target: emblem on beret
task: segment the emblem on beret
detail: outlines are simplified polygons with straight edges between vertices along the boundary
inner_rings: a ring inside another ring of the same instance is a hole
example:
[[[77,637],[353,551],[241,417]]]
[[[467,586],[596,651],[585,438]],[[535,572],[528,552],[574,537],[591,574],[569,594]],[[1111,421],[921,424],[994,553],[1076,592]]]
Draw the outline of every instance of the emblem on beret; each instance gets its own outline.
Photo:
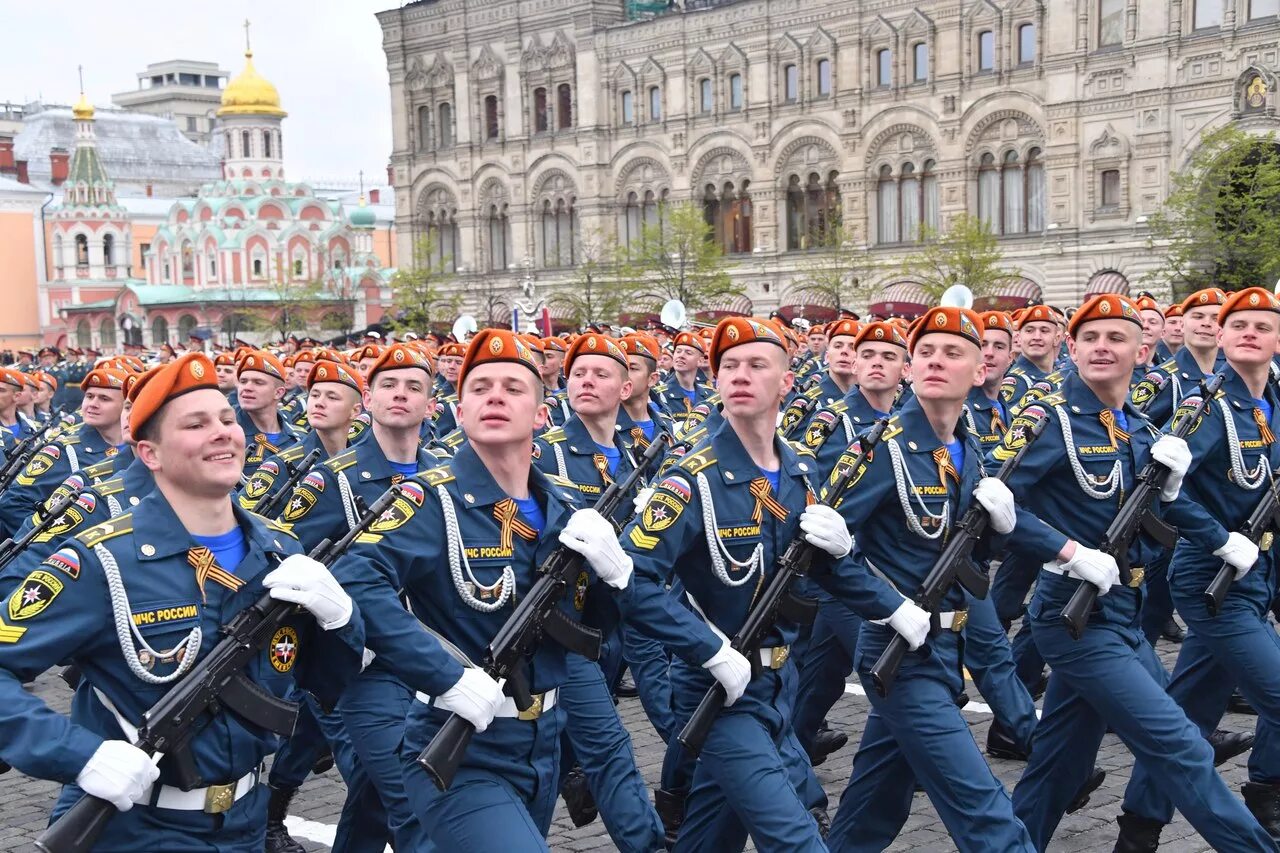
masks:
[[[503,350],[503,342],[501,338],[496,336],[491,339],[489,345],[490,352],[494,355],[500,354]]]
[[[246,367],[254,367],[256,363],[255,359],[252,357],[246,358]]]
[[[1201,293],[1199,301],[1203,304],[1208,302],[1209,298],[1209,293]]]
[[[939,312],[935,317],[935,324],[939,327],[945,327],[947,324],[947,317],[945,313]]]
[[[1098,309],[1100,313],[1105,315],[1110,314],[1112,309],[1110,300],[1102,300],[1099,305]]]
[[[393,360],[397,362],[404,362],[404,352],[401,350],[396,350],[393,355]]]
[[[323,379],[327,378],[327,370],[325,367],[321,367],[317,372],[317,379]]]
[[[593,336],[587,339],[586,345],[588,349],[595,350],[598,345],[597,339]]]
[[[731,341],[737,341],[739,337],[739,333],[737,327],[734,325],[729,325],[726,329],[726,337]]]
[[[1249,300],[1250,305],[1254,305],[1255,306],[1259,304],[1259,297],[1256,293],[1250,295]]]
[[[193,361],[190,365],[190,371],[192,376],[197,380],[203,379],[205,372],[203,365],[197,361]]]
[[[884,338],[884,331],[881,327],[874,330],[874,334],[877,340],[880,340]]]

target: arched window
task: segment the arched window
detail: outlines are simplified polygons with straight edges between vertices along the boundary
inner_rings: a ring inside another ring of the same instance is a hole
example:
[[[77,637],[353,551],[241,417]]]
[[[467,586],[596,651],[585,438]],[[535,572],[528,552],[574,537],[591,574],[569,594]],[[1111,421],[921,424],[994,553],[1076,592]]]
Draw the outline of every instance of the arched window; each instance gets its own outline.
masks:
[[[913,45],[913,81],[917,83],[927,82],[929,78],[929,54],[928,45],[923,42]]]
[[[1034,63],[1036,59],[1037,44],[1036,39],[1036,25],[1032,23],[1022,24],[1017,28],[1018,40],[1018,62],[1023,65]]]
[[[264,260],[261,256],[252,258],[252,274],[254,278],[260,279],[264,277]]]
[[[729,92],[730,110],[735,111],[741,110],[743,106],[743,79],[741,74],[735,73],[729,76]]]
[[[575,198],[562,196],[554,199],[548,198],[543,201],[541,213],[540,231],[541,241],[540,246],[544,267],[551,268],[573,266],[575,262],[575,240],[576,226],[574,206]]]
[[[91,327],[88,320],[83,319],[78,322],[76,330],[77,347],[82,349],[87,348],[92,346]]]
[[[573,127],[572,87],[567,83],[561,83],[557,88],[557,99],[556,116],[558,129],[567,129]]]
[[[193,315],[185,314],[179,318],[178,325],[178,335],[180,341],[187,341],[190,337],[196,326],[196,319]]]
[[[891,86],[892,82],[892,51],[889,49],[881,49],[876,52],[876,57],[877,77],[876,82],[878,87],[883,88],[887,88]]]
[[[535,132],[547,132],[550,125],[548,112],[549,107],[546,87],[539,87],[534,90],[534,128]]]
[[[116,345],[116,329],[114,320],[111,318],[105,318],[100,322],[99,329],[99,344],[102,349],[107,350],[113,350]]]
[[[110,234],[106,234],[103,238],[103,260],[104,266],[110,268],[115,266],[114,247],[114,236]]]
[[[622,90],[620,97],[621,120],[625,124],[634,124],[634,104],[633,93],[629,90]]]
[[[510,262],[508,240],[509,228],[508,205],[491,204],[486,214],[488,259],[487,263],[489,271],[494,272],[505,271]]]
[[[250,131],[246,130],[241,133],[241,140],[242,150],[241,154],[243,158],[248,158],[252,156],[251,151],[252,146],[251,141],[251,135]]]
[[[438,105],[438,115],[439,147],[444,148],[453,145],[453,121],[451,104],[446,101]]]
[[[1004,233],[1009,234],[1021,233],[1025,231],[1025,199],[1024,174],[1016,153],[1010,150],[1004,155],[1001,172],[1003,203],[1003,215]]]
[[[787,241],[789,250],[802,250],[827,246],[834,226],[839,222],[840,210],[840,196],[836,181],[837,173],[833,171],[824,179],[816,172],[810,172],[803,182],[800,175],[791,175],[787,195],[788,230]]]
[[[263,130],[262,134],[263,152],[263,157],[267,159],[272,158],[272,141],[270,131]]]
[[[662,117],[662,105],[661,88],[657,86],[653,86],[648,89],[648,100],[649,114],[648,118],[652,122],[660,121]]]
[[[1043,230],[1045,221],[1045,201],[1043,157],[1040,148],[1031,148],[1023,159],[1014,151],[1006,151],[998,162],[992,153],[983,153],[978,165],[978,216],[996,235],[1013,235]]]
[[[158,316],[153,320],[151,333],[153,346],[159,346],[169,342],[168,321],[162,316]]]
[[[190,278],[194,277],[194,254],[190,245],[186,245],[182,247],[181,254],[182,272],[183,278]]]
[[[76,257],[76,265],[82,267],[87,267],[89,264],[89,256],[87,235],[82,234],[75,235]]]
[[[878,242],[883,243],[897,243],[900,239],[897,184],[893,177],[892,168],[886,164],[880,168],[878,183]]]
[[[428,259],[431,266],[441,271],[455,272],[457,267],[457,224],[454,218],[454,210],[442,208],[427,211],[426,230],[430,241],[431,251]]]
[[[484,100],[485,139],[490,140],[497,139],[499,135],[499,123],[498,100],[495,95],[487,95]]]
[[[991,31],[983,31],[978,34],[978,70],[981,72],[988,72],[994,70],[994,54],[995,48],[994,33]]]
[[[426,150],[430,148],[433,137],[431,127],[432,121],[431,108],[428,106],[420,106],[417,111],[418,119],[417,141],[419,150]]]
[[[997,234],[1001,233],[1000,224],[1000,172],[996,167],[994,155],[986,153],[980,158],[978,180],[978,218],[989,226],[990,230]]]
[[[712,81],[708,78],[704,78],[699,81],[699,111],[703,114],[707,114],[711,113],[713,106],[713,90]]]
[[[902,163],[896,175],[889,164],[880,167],[877,184],[877,238],[879,243],[908,242],[919,242],[929,233],[938,231],[939,203],[935,161],[929,158],[920,166],[910,162]]]
[[[921,177],[923,224],[930,232],[937,232],[939,228],[939,200],[935,161],[930,159],[924,162]]]
[[[641,239],[643,222],[642,221],[643,213],[638,192],[632,191],[627,194],[622,221],[622,231],[623,243],[628,249],[639,244]]]
[[[817,95],[820,97],[825,97],[830,95],[832,90],[831,61],[825,58],[818,61],[816,67],[816,79]]]
[[[713,238],[726,254],[740,254],[752,252],[752,203],[749,193],[750,181],[743,179],[737,185],[731,180],[718,187],[714,184],[707,184],[704,191],[703,206],[705,220],[713,228]]]

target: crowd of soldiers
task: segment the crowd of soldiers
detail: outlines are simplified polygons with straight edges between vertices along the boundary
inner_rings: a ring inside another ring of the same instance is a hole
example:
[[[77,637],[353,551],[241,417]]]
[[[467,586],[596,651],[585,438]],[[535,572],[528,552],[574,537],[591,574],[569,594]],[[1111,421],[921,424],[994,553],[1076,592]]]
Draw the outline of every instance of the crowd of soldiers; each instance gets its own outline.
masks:
[[[1114,732],[1136,759],[1117,823],[1116,852],[1154,851],[1176,808],[1217,851],[1280,850],[1280,641],[1270,617],[1276,597],[1280,302],[1268,289],[1206,289],[1166,307],[1149,295],[1097,294],[1069,312],[1041,303],[1011,312],[973,310],[962,294],[910,321],[848,315],[823,325],[734,316],[706,328],[589,329],[552,338],[485,328],[463,340],[410,334],[338,351],[304,339],[219,353],[31,354],[0,372],[0,593],[0,759],[22,773],[63,783],[42,850],[301,852],[283,822],[303,781],[336,765],[346,787],[335,851],[543,851],[559,796],[578,826],[599,818],[622,851],[874,851],[892,844],[922,789],[959,851],[1045,851],[1064,816],[1082,807],[1106,774],[1094,764],[1104,733]],[[813,770],[849,739],[825,720],[853,674],[870,705],[846,790],[831,804]],[[658,789],[648,791],[615,705],[618,695],[635,695],[666,747]],[[996,777],[961,714],[969,688],[978,690],[995,715],[984,752],[1027,765],[1011,794]],[[75,694],[66,717],[24,686],[57,665]],[[1214,768],[1249,749],[1248,779],[1238,797]],[[1256,736],[1217,730],[1227,708],[1257,714]],[[1182,644],[1171,674],[1152,651],[1160,637]]]

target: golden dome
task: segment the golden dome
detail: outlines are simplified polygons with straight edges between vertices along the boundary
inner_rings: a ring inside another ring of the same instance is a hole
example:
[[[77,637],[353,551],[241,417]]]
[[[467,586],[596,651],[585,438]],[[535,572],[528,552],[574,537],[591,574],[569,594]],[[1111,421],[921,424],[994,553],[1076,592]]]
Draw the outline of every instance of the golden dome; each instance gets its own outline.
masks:
[[[73,117],[76,120],[94,120],[95,111],[93,106],[89,101],[83,92],[81,92],[80,100],[72,107]]]
[[[243,71],[228,84],[221,97],[221,105],[217,112],[218,117],[232,115],[266,115],[284,117],[288,114],[282,109],[279,94],[276,87],[258,73],[252,63],[252,50],[245,53],[246,63]]]

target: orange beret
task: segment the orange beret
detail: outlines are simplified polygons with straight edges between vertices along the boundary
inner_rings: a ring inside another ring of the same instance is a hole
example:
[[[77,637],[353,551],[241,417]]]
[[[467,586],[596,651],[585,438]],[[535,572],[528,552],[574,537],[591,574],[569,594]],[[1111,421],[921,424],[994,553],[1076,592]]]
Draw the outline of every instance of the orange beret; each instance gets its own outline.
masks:
[[[697,335],[691,332],[678,332],[674,342],[675,346],[687,346],[695,349],[702,354],[706,355],[706,349],[701,338]]]
[[[825,336],[827,333],[826,326],[819,323],[812,325],[807,334],[812,335],[816,334]]]
[[[233,353],[224,352],[217,355],[213,362],[217,366],[235,366],[238,359]]]
[[[1018,330],[1030,322],[1045,322],[1056,323],[1058,320],[1051,308],[1046,305],[1041,304],[1032,306],[1022,309],[1022,313],[1017,322]]]
[[[281,360],[283,367],[287,370],[292,370],[295,363],[295,355],[286,355]]]
[[[862,326],[861,322],[850,319],[843,319],[832,324],[828,336],[829,341],[841,336],[848,336],[857,338]]]
[[[127,371],[101,367],[89,372],[82,381],[80,386],[82,390],[86,391],[90,389],[114,389],[123,391],[125,379],[129,376]]]
[[[542,338],[533,334],[519,334],[520,340],[523,342],[532,350],[539,353],[544,353],[545,349]]]
[[[1165,319],[1170,319],[1183,316],[1183,305],[1180,303],[1174,303],[1167,307],[1164,312]]]
[[[468,372],[475,367],[487,363],[510,363],[523,365],[533,372],[540,383],[541,375],[529,347],[513,332],[503,329],[481,329],[470,341],[459,372],[458,385],[460,394]]]
[[[899,346],[906,350],[907,342],[896,326],[886,322],[877,321],[864,324],[856,336],[854,344],[855,348],[866,342],[887,343]]]
[[[569,374],[576,359],[585,355],[597,355],[612,359],[623,366],[624,372],[629,368],[625,352],[616,341],[602,334],[591,333],[580,336],[568,350],[564,363],[564,372]]]
[[[739,345],[757,342],[763,342],[775,345],[786,354],[787,346],[772,324],[747,317],[729,317],[720,321],[714,330],[710,348],[709,360],[712,371],[717,371],[723,354],[730,349]]]
[[[353,353],[352,358],[356,362],[368,359],[377,359],[381,356],[383,348],[375,344],[368,344],[359,348]]]
[[[401,343],[386,347],[367,372],[367,380],[371,385],[375,375],[381,371],[409,368],[417,368],[426,372],[429,378],[434,375],[434,364],[428,355],[415,348]]]
[[[133,400],[129,421],[131,434],[137,439],[145,425],[169,401],[188,392],[204,389],[217,390],[216,375],[211,361],[202,353],[189,353],[139,378],[133,390]]]
[[[1228,298],[1221,308],[1218,319],[1220,323],[1224,323],[1230,314],[1241,311],[1255,310],[1270,311],[1280,313],[1280,301],[1271,291],[1258,287],[1252,287],[1239,291]]]
[[[53,375],[43,371],[36,371],[33,374],[37,381],[48,386],[55,391],[58,387],[57,379]]]
[[[1221,288],[1211,287],[1194,292],[1182,302],[1180,310],[1184,313],[1196,307],[1215,306],[1223,306],[1227,301],[1227,295]]]
[[[1086,301],[1073,316],[1069,324],[1068,333],[1073,337],[1077,334],[1079,327],[1090,321],[1106,319],[1119,319],[1128,320],[1142,327],[1142,320],[1138,308],[1134,301],[1128,297],[1116,294],[1099,294]]]
[[[452,357],[465,358],[467,350],[467,346],[461,343],[455,342],[449,342],[441,346],[438,353],[438,357]]]
[[[563,339],[556,337],[545,337],[541,339],[544,352],[554,350],[564,353],[568,353],[568,343]]]
[[[936,307],[930,309],[916,321],[910,330],[909,339],[910,350],[914,351],[921,338],[932,333],[942,333],[956,335],[969,341],[980,348],[983,342],[982,321],[980,315],[971,310],[957,307]]]
[[[292,356],[294,365],[301,363],[313,363],[318,360],[316,354],[310,350],[301,350]]]
[[[1159,303],[1149,294],[1143,293],[1134,302],[1139,311],[1150,310],[1163,313]]]
[[[6,368],[0,368],[0,382],[6,383],[20,390],[25,384],[22,372]]]
[[[622,339],[619,344],[624,353],[644,357],[656,362],[660,356],[660,347],[656,339],[648,335],[640,334],[628,334]]]
[[[995,310],[983,312],[980,315],[984,331],[997,330],[1002,330],[1012,335],[1014,328],[1014,322],[1010,315],[1004,312]]]
[[[365,380],[357,371],[330,360],[317,360],[309,372],[306,383],[309,390],[315,384],[330,382],[346,385],[361,394],[365,389]]]
[[[161,366],[156,366],[142,373],[136,374],[131,374],[126,381],[124,388],[126,398],[131,402],[135,400],[142,387],[164,368]]]
[[[268,352],[261,350],[247,352],[238,362],[236,374],[237,378],[245,372],[252,371],[260,372],[282,381],[285,379],[285,369],[279,358]]]

